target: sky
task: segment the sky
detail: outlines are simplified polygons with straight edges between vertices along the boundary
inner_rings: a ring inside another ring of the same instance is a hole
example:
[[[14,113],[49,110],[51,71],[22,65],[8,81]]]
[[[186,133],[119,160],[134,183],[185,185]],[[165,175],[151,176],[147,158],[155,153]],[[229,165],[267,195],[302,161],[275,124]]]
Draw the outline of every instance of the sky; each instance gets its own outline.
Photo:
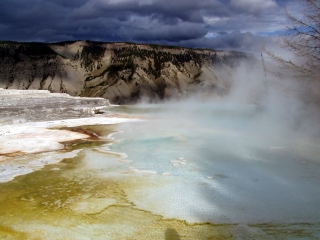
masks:
[[[79,40],[88,40],[110,42],[127,42],[150,43],[200,48],[210,48],[220,50],[260,51],[262,45],[271,45],[288,23],[285,16],[285,7],[293,14],[298,14],[300,7],[297,0],[154,0],[1,0],[0,17],[0,40],[53,42]]]

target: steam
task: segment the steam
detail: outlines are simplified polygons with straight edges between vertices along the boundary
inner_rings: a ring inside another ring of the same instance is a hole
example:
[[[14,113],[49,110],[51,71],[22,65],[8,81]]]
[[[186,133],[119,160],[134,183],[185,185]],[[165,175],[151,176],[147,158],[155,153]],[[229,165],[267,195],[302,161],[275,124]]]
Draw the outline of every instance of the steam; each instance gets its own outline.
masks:
[[[260,132],[262,139],[264,134],[279,134],[285,137],[305,137],[320,138],[320,115],[319,92],[320,84],[303,79],[298,79],[291,73],[277,65],[264,54],[265,67],[264,69],[259,53],[256,57],[256,61],[243,61],[235,70],[228,67],[216,67],[212,68],[219,81],[215,83],[216,87],[214,91],[205,87],[199,87],[198,91],[182,91],[178,99],[165,100],[155,99],[154,101],[160,108],[161,104],[165,110],[161,115],[172,119],[172,121],[181,121],[181,118],[187,118],[192,120],[197,111],[205,112],[214,106],[222,108],[233,106],[234,110],[245,106],[255,108],[257,113],[254,117],[254,119],[250,119],[251,131]],[[293,59],[292,53],[277,48],[277,54],[288,60]],[[138,105],[146,105],[153,97],[143,96]]]
[[[259,120],[260,129],[264,128],[288,134],[288,136],[292,136],[293,134],[302,135],[306,137],[318,137],[320,132],[320,124],[318,120],[320,116],[320,108],[317,102],[318,100],[312,92],[316,88],[315,84],[302,79],[294,78],[292,74],[287,75],[283,69],[271,62],[266,62],[267,68],[265,71],[261,62],[256,62],[255,64],[243,62],[232,75],[231,86],[229,93],[222,98],[220,102],[234,104],[254,104],[262,113]],[[210,99],[214,102],[216,100]]]
[[[178,218],[192,222],[237,223],[242,222],[311,222],[319,220],[320,213],[315,209],[320,209],[320,192],[315,192],[314,188],[318,185],[320,154],[318,113],[314,105],[307,104],[301,97],[305,91],[304,84],[293,79],[269,75],[265,76],[262,66],[244,63],[236,70],[228,74],[229,93],[224,95],[214,94],[210,96],[200,91],[189,97],[157,104],[141,103],[128,109],[135,115],[145,115],[148,120],[144,122],[120,125],[122,132],[116,135],[122,141],[112,146],[112,151],[125,152],[132,161],[130,167],[142,171],[157,173],[153,180],[148,178],[142,187],[138,186],[133,192],[127,191],[128,198],[140,208],[145,209],[169,218]]]
[[[295,78],[279,66],[275,65],[270,59],[265,59],[266,63],[266,69],[258,58],[257,61],[244,61],[235,69],[224,67],[214,70],[220,79],[216,86],[218,90],[210,94],[202,89],[197,92],[183,95],[180,99],[168,100],[154,106],[148,106],[148,108],[156,107],[163,109],[159,112],[152,115],[158,119],[156,125],[164,125],[160,122],[169,119],[166,127],[186,121],[196,126],[203,124],[204,119],[209,119],[211,116],[211,128],[230,129],[235,130],[244,135],[254,133],[258,141],[264,142],[267,138],[271,141],[275,137],[286,139],[291,141],[295,141],[298,146],[301,139],[315,139],[317,142],[320,138],[320,107],[318,103],[317,95],[311,94],[318,87],[315,83],[306,81],[302,79]],[[215,114],[224,112],[225,116],[217,122],[215,120]],[[240,123],[235,119],[242,114],[249,116]],[[226,90],[222,94],[218,91],[222,89]],[[147,105],[141,101],[140,106]],[[234,120],[232,114],[236,115]]]

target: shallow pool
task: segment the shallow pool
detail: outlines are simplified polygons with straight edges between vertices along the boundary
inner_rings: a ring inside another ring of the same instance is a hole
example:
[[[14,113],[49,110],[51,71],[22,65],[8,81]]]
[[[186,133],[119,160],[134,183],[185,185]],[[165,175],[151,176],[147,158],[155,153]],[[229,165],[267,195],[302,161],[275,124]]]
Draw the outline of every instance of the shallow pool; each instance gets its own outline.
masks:
[[[116,107],[114,111],[143,116],[145,121],[112,126],[88,127],[85,129],[99,133],[103,140],[70,143],[66,151],[81,150],[76,157],[66,159],[62,161],[26,175],[17,177],[12,181],[0,184],[0,238],[5,239],[316,239],[320,237],[320,191],[318,187],[320,182],[320,164],[319,143],[317,139],[289,130],[293,127],[275,123],[273,119],[267,119],[265,113],[250,105],[198,105],[190,106],[175,104],[177,105],[147,105],[127,107]]]

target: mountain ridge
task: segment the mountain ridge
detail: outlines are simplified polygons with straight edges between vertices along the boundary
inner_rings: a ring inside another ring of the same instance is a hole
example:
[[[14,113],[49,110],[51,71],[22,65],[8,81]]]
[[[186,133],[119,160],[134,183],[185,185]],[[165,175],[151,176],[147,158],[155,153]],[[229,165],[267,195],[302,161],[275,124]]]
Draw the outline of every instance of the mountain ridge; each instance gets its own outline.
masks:
[[[227,92],[230,84],[228,80],[233,69],[239,65],[241,61],[255,61],[252,54],[237,52],[218,51],[207,49],[193,49],[175,46],[131,43],[117,43],[86,41],[69,41],[57,43],[41,43],[37,42],[23,43],[6,41],[0,43],[0,88],[11,89],[30,89],[47,90],[54,92],[67,93],[74,96],[101,97],[109,99],[113,103],[130,103],[135,102],[143,98],[153,101],[186,95],[201,91],[208,93],[221,94]]]

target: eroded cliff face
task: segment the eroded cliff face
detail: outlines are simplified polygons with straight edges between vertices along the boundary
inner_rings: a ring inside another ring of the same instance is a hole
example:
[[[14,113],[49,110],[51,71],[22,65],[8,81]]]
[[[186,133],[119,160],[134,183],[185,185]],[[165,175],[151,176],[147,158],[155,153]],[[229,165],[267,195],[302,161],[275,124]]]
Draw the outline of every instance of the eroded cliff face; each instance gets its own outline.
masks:
[[[76,96],[101,97],[109,99],[113,103],[131,103],[143,98],[152,101],[192,94],[199,91],[205,94],[223,94],[228,91],[230,83],[228,79],[234,68],[243,60],[252,60],[253,56],[244,53],[189,49],[185,48],[154,45],[144,45],[129,43],[109,43],[82,41],[51,44],[32,43],[0,42],[0,87],[8,89],[28,89],[47,90],[54,92],[66,93]]]

